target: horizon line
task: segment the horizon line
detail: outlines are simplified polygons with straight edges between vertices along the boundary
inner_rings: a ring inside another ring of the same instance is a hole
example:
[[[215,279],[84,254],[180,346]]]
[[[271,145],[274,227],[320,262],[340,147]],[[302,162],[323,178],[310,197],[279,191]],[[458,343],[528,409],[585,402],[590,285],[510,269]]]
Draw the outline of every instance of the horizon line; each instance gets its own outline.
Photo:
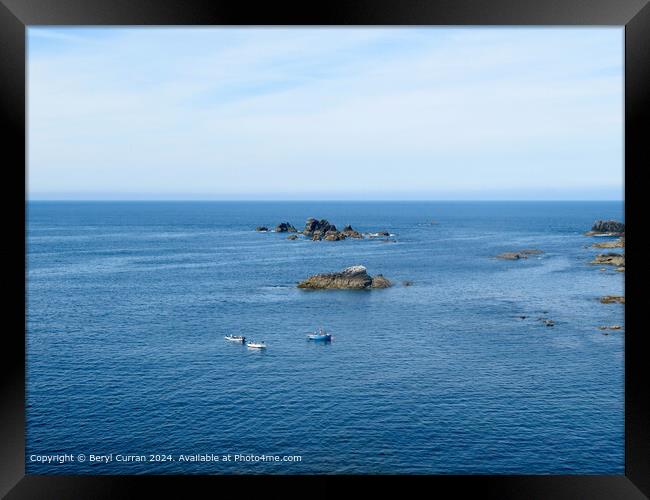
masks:
[[[550,199],[545,198],[533,199],[518,199],[514,198],[502,199],[430,199],[323,199],[240,199],[188,198],[153,198],[149,199],[137,198],[123,198],[119,199],[111,198],[90,198],[86,199],[78,198],[42,198],[30,199],[26,198],[26,203],[33,202],[302,202],[300,203],[309,202],[625,202],[624,198],[616,199],[578,199],[574,198]]]

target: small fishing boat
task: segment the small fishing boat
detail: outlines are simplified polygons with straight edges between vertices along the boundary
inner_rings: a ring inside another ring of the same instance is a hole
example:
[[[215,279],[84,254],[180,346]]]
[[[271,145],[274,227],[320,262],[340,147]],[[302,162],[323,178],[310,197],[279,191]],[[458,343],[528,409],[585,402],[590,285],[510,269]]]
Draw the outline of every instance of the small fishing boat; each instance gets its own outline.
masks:
[[[318,332],[309,334],[307,335],[307,339],[309,340],[320,341],[331,341],[332,337],[331,334],[326,333],[321,327]]]
[[[266,349],[267,346],[266,345],[264,341],[260,342],[249,342],[247,343],[247,347],[251,348],[260,349]]]
[[[224,338],[229,341],[235,342],[243,344],[245,342],[245,338],[244,336],[234,335],[226,335]]]

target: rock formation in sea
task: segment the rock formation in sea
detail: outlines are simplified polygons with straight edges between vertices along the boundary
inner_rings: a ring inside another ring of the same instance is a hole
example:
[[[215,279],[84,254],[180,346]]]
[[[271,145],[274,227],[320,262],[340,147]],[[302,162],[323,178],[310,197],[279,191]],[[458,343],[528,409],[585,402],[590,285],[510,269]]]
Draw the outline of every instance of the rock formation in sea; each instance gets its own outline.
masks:
[[[621,222],[613,220],[598,220],[594,222],[594,223],[590,231],[584,234],[591,236],[606,234],[619,236],[624,235],[625,229],[625,224]]]
[[[380,274],[373,277],[368,274],[366,268],[361,265],[355,265],[347,268],[340,272],[321,274],[316,274],[301,282],[297,286],[304,289],[349,289],[360,290],[376,288],[388,288],[393,284],[386,278]]]
[[[543,254],[544,252],[538,249],[522,249],[524,250],[517,251],[505,252],[498,255],[495,257],[501,259],[512,260],[527,259],[528,255],[539,254]]]
[[[289,240],[297,240],[298,238],[298,236],[294,234],[290,234],[287,238]]]
[[[617,253],[608,253],[606,254],[598,254],[591,263],[593,264],[606,265],[611,265],[616,266],[619,268],[625,266],[625,254]]]
[[[268,227],[264,226],[257,226],[255,230],[261,232],[266,232],[268,231]]]
[[[600,302],[604,304],[608,304],[615,303],[625,304],[625,297],[623,296],[608,295],[600,298]]]
[[[333,230],[328,230],[322,237],[322,239],[329,241],[338,241],[343,240],[347,237],[341,232]]]
[[[625,237],[623,236],[616,240],[612,241],[599,242],[592,245],[593,248],[624,248],[625,246]]]
[[[303,233],[305,236],[313,238],[314,236],[318,236],[321,240],[322,238],[328,231],[337,231],[336,226],[330,223],[325,219],[318,220],[310,217],[311,218],[307,219]]]
[[[279,224],[278,224],[275,229],[276,232],[297,232],[296,228],[288,222],[284,222]]]
[[[363,239],[363,235],[359,232],[357,230],[353,229],[351,225],[346,225],[341,232],[346,237],[354,238],[359,239]]]

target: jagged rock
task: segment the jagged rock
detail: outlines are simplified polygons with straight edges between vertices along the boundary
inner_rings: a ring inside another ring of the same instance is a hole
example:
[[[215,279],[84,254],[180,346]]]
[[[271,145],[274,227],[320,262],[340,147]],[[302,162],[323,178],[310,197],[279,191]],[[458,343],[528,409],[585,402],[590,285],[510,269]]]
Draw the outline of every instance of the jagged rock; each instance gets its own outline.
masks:
[[[268,227],[264,226],[257,226],[255,230],[261,232],[267,232],[269,230]]]
[[[293,234],[291,234],[286,238],[289,240],[296,240],[298,239],[297,235]]]
[[[374,288],[387,288],[393,285],[392,284],[392,283],[382,275],[378,274],[372,278],[372,282],[371,287]]]
[[[585,234],[591,236],[599,234],[623,235],[625,231],[625,224],[614,220],[598,220],[594,222],[594,223],[590,231]]]
[[[374,288],[386,288],[391,286],[391,282],[381,275],[373,277],[368,274],[364,266],[359,265],[349,267],[340,272],[314,275],[296,285],[300,288],[309,289],[355,289],[360,290]]]
[[[608,304],[615,303],[625,304],[625,297],[623,296],[615,296],[609,295],[600,298],[600,302],[604,304]]]
[[[306,236],[312,237],[318,231],[321,235],[321,237],[329,231],[337,231],[336,226],[331,224],[325,219],[317,220],[313,218],[309,218],[306,222],[305,228],[303,232]]]
[[[509,252],[505,252],[498,255],[495,257],[501,259],[512,260],[527,259],[528,255],[535,254],[543,254],[544,252],[538,249],[522,249],[524,250]]]
[[[276,232],[297,232],[296,228],[288,222],[284,222],[279,224],[278,224],[275,229]]]
[[[329,230],[331,231],[326,232],[323,238],[324,240],[331,241],[338,241],[343,240],[347,237],[342,232]]]
[[[611,265],[619,267],[625,267],[625,255],[618,253],[608,253],[606,254],[598,254],[591,263],[594,264],[607,265]]]
[[[363,235],[359,232],[355,230],[350,226],[352,225],[346,225],[341,232],[345,237],[347,237],[359,239],[363,239]]]

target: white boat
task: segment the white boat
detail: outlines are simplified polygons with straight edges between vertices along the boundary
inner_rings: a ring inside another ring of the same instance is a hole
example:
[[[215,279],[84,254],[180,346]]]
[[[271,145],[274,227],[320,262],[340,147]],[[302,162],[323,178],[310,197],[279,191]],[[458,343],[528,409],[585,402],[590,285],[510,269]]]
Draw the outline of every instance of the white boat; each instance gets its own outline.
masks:
[[[226,335],[224,338],[229,341],[235,342],[243,344],[245,342],[245,338],[244,336],[234,335]]]
[[[247,347],[251,348],[260,349],[266,349],[267,346],[266,346],[265,342],[261,341],[263,342],[249,342],[247,343]]]

